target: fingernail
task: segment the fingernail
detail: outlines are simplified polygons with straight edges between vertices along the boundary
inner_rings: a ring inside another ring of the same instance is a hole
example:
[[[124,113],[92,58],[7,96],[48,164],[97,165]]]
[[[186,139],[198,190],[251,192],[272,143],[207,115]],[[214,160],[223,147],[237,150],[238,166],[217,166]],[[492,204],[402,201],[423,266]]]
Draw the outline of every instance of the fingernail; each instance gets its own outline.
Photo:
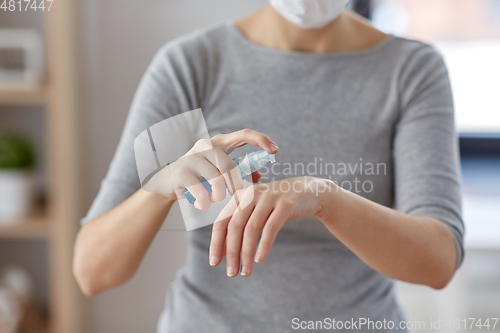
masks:
[[[210,259],[210,264],[211,266],[215,266],[217,262],[217,258],[215,256],[211,256]]]
[[[241,271],[241,275],[244,276],[246,276],[250,274],[250,270],[244,266],[243,266]]]
[[[270,146],[271,150],[274,151],[278,149],[278,147],[275,143],[271,143]]]
[[[235,273],[235,269],[234,271],[233,267],[228,267],[227,270],[227,275],[229,276],[233,276]]]
[[[257,254],[255,258],[255,262],[258,263],[262,263],[264,259],[262,255],[261,254]]]

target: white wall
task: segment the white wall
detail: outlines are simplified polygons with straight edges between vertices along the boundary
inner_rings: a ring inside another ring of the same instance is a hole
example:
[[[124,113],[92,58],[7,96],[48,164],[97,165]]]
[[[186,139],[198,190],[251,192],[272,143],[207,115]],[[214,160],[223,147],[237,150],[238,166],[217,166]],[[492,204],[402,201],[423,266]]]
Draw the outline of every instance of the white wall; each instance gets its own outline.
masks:
[[[104,176],[118,142],[132,98],[140,78],[156,51],[169,40],[198,28],[203,27],[225,20],[232,20],[248,14],[264,5],[267,0],[143,0],[139,1],[125,0],[88,0],[82,3],[82,23],[83,53],[85,82],[84,89],[85,100],[86,132],[85,142],[87,146],[89,186],[88,205],[98,191],[100,181]],[[179,237],[179,232],[161,231],[155,240],[137,274],[132,281],[124,286],[105,293],[91,300],[91,332],[98,333],[121,332],[154,332],[158,317],[163,307],[165,293],[178,267],[182,264],[185,251],[184,237]],[[179,210],[175,209],[169,218],[180,218]]]

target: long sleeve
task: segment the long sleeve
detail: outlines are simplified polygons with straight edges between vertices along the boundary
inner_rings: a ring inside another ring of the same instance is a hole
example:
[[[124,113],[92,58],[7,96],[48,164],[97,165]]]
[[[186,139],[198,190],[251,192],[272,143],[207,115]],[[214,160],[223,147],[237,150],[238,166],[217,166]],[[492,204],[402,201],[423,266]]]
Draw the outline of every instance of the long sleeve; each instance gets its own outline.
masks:
[[[452,96],[447,69],[441,56],[430,46],[421,45],[408,60],[400,78],[400,100],[401,114],[395,129],[393,156],[395,172],[395,209],[406,213],[436,218],[447,226],[454,235],[458,260],[457,269],[463,260],[464,254],[463,238],[464,234],[464,226],[461,216],[461,180],[457,139],[454,123],[454,114]]]
[[[129,197],[141,187],[136,165],[134,149],[134,141],[138,135],[152,125],[181,113],[189,111],[203,106],[208,59],[207,47],[201,37],[188,35],[168,43],[158,51],[145,73],[139,85],[134,97],[120,141],[106,176],[101,185],[100,190],[87,215],[81,222],[83,224],[115,207]]]

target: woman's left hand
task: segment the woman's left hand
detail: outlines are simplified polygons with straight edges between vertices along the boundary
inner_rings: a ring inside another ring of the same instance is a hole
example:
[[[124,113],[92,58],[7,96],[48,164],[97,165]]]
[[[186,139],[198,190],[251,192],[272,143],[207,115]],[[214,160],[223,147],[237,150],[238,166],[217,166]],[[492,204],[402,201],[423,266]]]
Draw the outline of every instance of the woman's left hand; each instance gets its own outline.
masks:
[[[226,255],[227,269],[227,276],[236,276],[241,268],[241,275],[246,276],[251,274],[254,260],[258,263],[262,263],[268,255],[279,230],[291,219],[315,215],[321,212],[323,207],[320,195],[332,185],[325,180],[312,177],[297,177],[270,183],[253,185],[245,189],[239,190],[221,212],[213,226],[209,255],[210,265],[217,266],[221,261],[223,256]],[[257,252],[255,252],[259,235],[262,235],[259,243]]]

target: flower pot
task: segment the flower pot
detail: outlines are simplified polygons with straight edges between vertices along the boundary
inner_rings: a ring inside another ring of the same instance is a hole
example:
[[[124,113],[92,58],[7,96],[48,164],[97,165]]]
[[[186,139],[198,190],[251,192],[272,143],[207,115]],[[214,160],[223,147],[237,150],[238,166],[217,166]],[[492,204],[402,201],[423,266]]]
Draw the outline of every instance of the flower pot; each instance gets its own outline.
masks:
[[[33,173],[29,171],[13,170],[4,170],[0,169],[0,224],[10,224],[14,223],[31,212],[34,195],[34,178]]]

